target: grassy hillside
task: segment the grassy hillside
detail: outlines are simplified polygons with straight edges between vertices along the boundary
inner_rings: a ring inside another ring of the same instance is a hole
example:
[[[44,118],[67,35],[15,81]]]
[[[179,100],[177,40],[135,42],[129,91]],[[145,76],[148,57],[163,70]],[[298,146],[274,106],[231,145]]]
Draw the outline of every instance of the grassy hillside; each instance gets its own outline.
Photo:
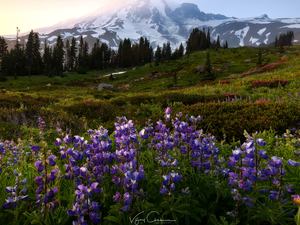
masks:
[[[0,83],[3,98],[12,99],[13,104],[6,100],[2,101],[2,119],[4,123],[13,123],[18,126],[25,125],[25,121],[35,128],[38,115],[43,115],[48,118],[56,118],[51,122],[64,120],[68,117],[70,121],[63,121],[64,127],[70,126],[79,131],[76,127],[82,127],[84,123],[87,128],[94,128],[100,125],[107,125],[109,129],[113,129],[113,122],[116,116],[125,116],[142,126],[147,118],[158,119],[162,117],[165,108],[169,106],[176,111],[188,114],[192,112],[201,114],[204,118],[202,124],[206,131],[214,132],[218,138],[222,138],[226,130],[228,140],[238,136],[243,139],[242,130],[246,129],[252,132],[254,127],[243,118],[238,120],[243,122],[233,121],[240,124],[239,131],[231,132],[232,125],[207,119],[214,116],[215,112],[208,109],[206,105],[194,105],[198,103],[211,103],[224,108],[223,120],[228,121],[231,107],[238,107],[230,105],[229,100],[234,101],[236,105],[250,104],[255,113],[257,108],[263,105],[254,103],[262,100],[267,101],[267,105],[274,105],[284,102],[291,107],[282,110],[293,110],[293,106],[298,108],[299,66],[300,47],[286,47],[284,53],[280,53],[278,48],[262,48],[262,65],[257,65],[259,49],[243,47],[226,50],[210,51],[210,58],[216,80],[212,81],[203,81],[203,73],[197,71],[197,66],[205,66],[206,51],[196,52],[176,61],[164,62],[157,66],[151,65],[143,65],[133,68],[117,69],[127,73],[112,76],[116,79],[105,76],[116,71],[114,70],[100,71],[90,71],[85,75],[79,75],[74,72],[70,72],[64,78],[58,77],[50,78],[43,76],[19,77],[15,81],[14,77],[8,77],[8,81]],[[281,132],[285,130],[284,126],[291,126],[297,122],[298,114],[278,125],[278,116],[268,124],[258,122],[264,115],[254,114],[259,125],[257,129],[270,129],[270,126]],[[116,92],[107,91],[101,92],[97,91],[97,85],[104,82],[115,86]],[[260,84],[253,85],[253,81],[270,81],[277,80],[287,80],[286,84],[275,81],[272,85]],[[31,103],[30,107],[26,107],[28,98],[34,101],[43,101],[42,105]],[[245,107],[241,107],[238,113],[244,113]],[[5,130],[6,135],[10,135],[10,131]],[[225,102],[224,104],[218,105],[219,102]],[[244,62],[250,58],[251,62]],[[287,59],[281,60],[284,55]],[[70,120],[70,117],[79,121]],[[81,122],[80,126],[75,125]]]
[[[12,77],[8,77],[8,81],[3,83],[1,87],[12,91],[29,89],[46,86],[49,82],[54,87],[67,86],[69,89],[77,86],[89,89],[95,88],[99,82],[108,82],[119,88],[120,91],[124,90],[123,86],[129,83],[130,87],[129,92],[152,91],[163,91],[173,87],[186,87],[195,85],[201,83],[202,79],[202,74],[197,73],[196,66],[205,65],[206,55],[207,51],[203,51],[184,56],[181,60],[161,62],[159,66],[154,66],[154,63],[145,65],[132,68],[119,68],[118,71],[128,71],[124,74],[116,75],[116,81],[110,81],[108,77],[102,78],[102,76],[115,72],[115,70],[95,71],[89,71],[87,75],[79,75],[73,72],[69,73],[65,78],[60,77],[50,78],[42,76],[20,77],[16,80]],[[217,51],[209,51],[214,73],[219,80],[234,74],[242,74],[256,66],[258,58],[258,49],[245,47],[235,48],[226,50],[220,49]],[[279,49],[267,48],[261,48],[262,54],[262,65],[270,64],[281,61],[282,56],[287,55],[290,59],[300,54],[300,49],[297,47],[286,47],[284,53],[279,53]],[[139,82],[134,81],[143,77],[145,79]],[[174,73],[176,72],[177,78],[174,82]],[[248,59],[252,59],[250,63],[244,61]]]

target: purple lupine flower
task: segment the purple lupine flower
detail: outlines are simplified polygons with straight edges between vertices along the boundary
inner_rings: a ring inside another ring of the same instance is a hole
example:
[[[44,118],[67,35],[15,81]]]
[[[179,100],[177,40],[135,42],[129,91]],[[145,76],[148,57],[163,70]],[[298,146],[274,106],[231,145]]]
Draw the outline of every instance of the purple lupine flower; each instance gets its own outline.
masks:
[[[296,167],[294,166],[299,166],[300,164],[300,163],[295,161],[291,159],[290,158],[287,162],[288,165],[291,166]]]
[[[168,106],[165,112],[167,114],[171,114],[172,112],[170,108]]]
[[[274,179],[272,183],[277,186],[280,186],[280,182],[275,176]]]
[[[243,197],[242,199],[248,206],[253,207],[254,207],[252,203],[250,201],[254,200],[248,197]]]
[[[278,157],[277,156],[274,156],[270,158],[274,161],[269,161],[269,163],[270,165],[275,167],[278,168],[283,164],[282,160]]]
[[[260,189],[259,191],[264,194],[268,193],[269,190],[267,189]]]
[[[168,193],[170,191],[168,189],[164,184],[162,189],[160,189],[160,193],[164,195]]]
[[[42,172],[44,170],[44,166],[41,161],[36,161],[34,165],[34,166],[38,167],[37,170],[38,172]]]
[[[51,155],[48,157],[49,161],[49,165],[51,166],[55,166],[56,164],[56,162],[54,161],[57,157],[53,155]]]
[[[56,146],[60,146],[62,142],[60,138],[56,138],[55,146],[56,144]]]
[[[188,186],[187,188],[181,190],[181,193],[187,195],[189,195],[190,191]]]
[[[268,144],[264,141],[262,140],[264,139],[259,138],[261,139],[257,139],[256,142],[256,143],[261,146],[265,146]]]
[[[270,193],[269,197],[271,200],[275,200],[277,198],[278,192],[276,191],[270,191],[271,195]]]
[[[101,193],[101,188],[97,188],[98,184],[99,183],[96,182],[92,183],[90,187],[90,192],[91,190],[94,194],[98,194]]]
[[[289,185],[284,185],[284,186],[288,192],[294,192],[295,190],[295,188],[292,188],[293,184]]]
[[[149,137],[149,136],[146,131],[147,130],[143,129],[139,132],[139,136],[143,139],[148,139]]]
[[[36,152],[40,151],[40,147],[38,146],[33,146],[31,147],[32,151]]]
[[[116,192],[116,195],[113,196],[114,200],[116,203],[120,201],[121,195],[119,192]]]
[[[268,156],[266,154],[267,152],[262,150],[258,152],[259,156],[264,159],[268,159]]]
[[[94,212],[90,212],[89,216],[90,216],[91,221],[95,224],[102,222],[101,221],[100,216],[99,218],[99,213]]]
[[[26,178],[21,182],[19,183],[20,178],[21,180],[21,174],[16,171],[18,170],[14,170],[13,173],[16,177],[15,182],[15,186],[13,187],[9,186],[5,188],[5,191],[11,195],[7,197],[6,202],[6,203],[2,205],[3,210],[4,209],[8,209],[12,204],[16,209],[19,199],[23,201],[27,201],[28,199],[28,195],[24,196],[27,190],[28,189],[24,186],[22,190],[20,192],[19,188],[20,185],[24,185],[27,183],[27,179]],[[19,196],[18,194],[19,191]]]

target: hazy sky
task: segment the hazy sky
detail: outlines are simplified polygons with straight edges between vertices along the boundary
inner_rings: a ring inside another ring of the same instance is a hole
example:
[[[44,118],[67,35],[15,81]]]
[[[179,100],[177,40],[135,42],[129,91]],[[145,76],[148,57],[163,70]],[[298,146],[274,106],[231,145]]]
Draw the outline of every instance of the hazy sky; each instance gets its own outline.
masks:
[[[0,35],[10,35],[16,33],[16,27],[19,27],[22,33],[36,28],[50,26],[63,20],[82,16],[97,9],[110,0],[0,0]],[[233,16],[241,18],[256,16],[266,14],[271,18],[300,18],[300,0],[253,0],[249,1],[235,0],[174,0],[179,3],[186,2],[194,3],[198,5],[200,10],[206,13],[219,13],[228,16]]]

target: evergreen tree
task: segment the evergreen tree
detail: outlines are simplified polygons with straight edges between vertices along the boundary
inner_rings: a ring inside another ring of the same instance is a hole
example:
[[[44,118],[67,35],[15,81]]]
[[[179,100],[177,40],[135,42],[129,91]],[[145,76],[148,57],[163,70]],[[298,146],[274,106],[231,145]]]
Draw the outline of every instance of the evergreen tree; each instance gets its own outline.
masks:
[[[44,65],[45,75],[48,76],[50,75],[51,67],[51,60],[52,62],[51,56],[50,49],[48,45],[47,44],[48,40],[47,42],[47,38],[45,41],[44,50],[43,61]]]
[[[102,43],[101,46],[100,51],[101,49],[102,58],[103,56],[102,60],[103,66],[102,64],[103,69],[107,69],[109,67],[110,53],[111,55],[108,45],[106,43]]]
[[[280,46],[278,47],[280,47],[279,51],[282,55],[285,51],[283,47],[283,42],[280,42]]]
[[[150,67],[152,67],[153,53],[153,48],[151,45],[149,48],[149,57]]]
[[[16,74],[15,59],[15,49],[11,49],[7,54],[3,55],[1,63],[1,70],[3,75],[5,76],[9,76],[14,75]]]
[[[101,58],[101,67],[102,69],[106,69],[109,63],[108,64],[109,60],[109,54],[108,52],[109,48],[107,44],[106,43],[102,43],[100,48]]]
[[[71,71],[73,71],[75,67],[76,59],[77,50],[76,43],[76,39],[73,37],[71,41],[70,53],[69,58],[69,63]]]
[[[292,41],[294,37],[294,35],[293,31],[287,31],[287,33],[286,34],[282,34],[279,36],[278,45],[277,43],[276,47],[285,46],[290,46],[292,45]],[[275,45],[276,43],[276,37],[275,39]]]
[[[258,59],[257,65],[261,65],[262,63],[262,53],[260,49],[259,48]]]
[[[155,54],[155,64],[156,66],[159,65],[160,59],[161,61],[162,53],[161,55],[161,50],[160,46],[157,46],[157,48]]]
[[[201,34],[200,49],[198,50],[203,50],[207,49],[207,44],[205,31],[205,27],[203,27],[203,30]]]
[[[211,43],[210,30],[209,28],[208,30],[206,40],[207,44],[206,42],[206,48],[210,48]]]
[[[70,52],[71,48],[70,43],[68,38],[65,45],[65,54],[66,52],[65,59],[65,69],[67,72],[70,68],[70,63],[69,65],[70,59]]]
[[[283,47],[284,45],[284,38],[285,40],[284,35],[280,35],[278,41],[278,47]]]
[[[116,68],[116,60],[117,62],[116,54],[115,50],[111,49],[111,55],[110,64],[110,68]]]
[[[54,45],[53,54],[53,61],[54,71],[57,76],[62,76],[63,69],[64,55],[64,44],[62,39],[60,35],[58,35],[57,41],[55,47]]]
[[[9,54],[7,53],[9,53],[7,48],[8,46],[4,38],[5,37],[0,36],[0,71],[3,69],[1,69],[2,67],[1,66],[3,57],[7,55]]]
[[[27,67],[28,73],[29,78],[31,74],[32,65],[33,67],[34,55],[33,50],[34,34],[32,29],[30,33],[29,32],[28,40],[26,44],[26,52],[25,50],[26,56]]]
[[[217,38],[216,47],[217,49],[220,48],[220,39],[219,34]]]
[[[212,68],[210,60],[209,52],[207,52],[206,61],[204,70],[205,72],[204,79],[207,80],[213,80],[214,78],[214,76],[212,72]]]
[[[119,44],[117,57],[118,65],[119,67],[123,67],[123,41],[121,40]]]
[[[24,49],[24,46],[19,43],[19,39],[17,38],[16,42],[15,49],[12,53],[13,56],[9,57],[12,59],[14,59],[14,61],[13,63],[15,68],[14,71],[14,76],[16,80],[17,78],[17,76],[24,76],[26,73],[26,57]]]
[[[192,42],[193,44],[192,37],[192,33],[191,33],[186,43],[187,44],[186,47],[186,54],[190,54],[192,51]]]
[[[77,72],[80,74],[86,74],[87,68],[87,52],[88,48],[87,46],[87,42],[84,42],[83,39],[82,34],[80,37],[80,40],[78,52],[78,67]]]
[[[125,38],[123,44],[123,48],[122,50],[123,56],[122,55],[123,60],[123,67],[128,67],[132,66],[133,58],[133,56],[131,46],[131,42],[129,38],[127,39]]]
[[[274,47],[278,47],[278,37],[276,35],[275,40],[275,42]]]
[[[194,28],[189,37],[187,43],[186,50],[186,54],[190,54],[191,52],[200,50],[202,46],[206,46],[206,43],[203,43],[204,39],[202,39],[203,35],[203,32],[197,28]]]
[[[135,43],[132,45],[133,62],[134,65],[140,64],[138,63],[141,62],[142,59],[140,55],[140,48],[139,44]]]
[[[95,70],[99,70],[101,69],[100,65],[102,58],[100,51],[100,42],[98,38],[96,42],[95,42],[93,47],[89,58],[90,58],[89,63],[90,61],[90,68]]]
[[[287,31],[287,35],[286,33],[287,39],[287,44],[288,46],[292,46],[292,41],[294,37],[294,32],[292,31]]]
[[[166,58],[166,45],[167,44],[163,43],[162,53],[161,60],[163,64]]]
[[[172,52],[170,44],[170,42],[167,42],[166,49],[166,54],[165,52],[166,57],[166,60],[170,61]]]
[[[178,51],[179,51],[177,47],[172,54],[171,57],[172,60],[174,60],[178,59]]]
[[[145,41],[143,37],[140,37],[139,44],[135,47],[137,47],[137,52],[138,56],[136,61],[138,61],[134,64],[137,64],[144,61],[145,53]]]
[[[15,51],[15,62],[16,72],[16,76],[26,76],[27,75],[26,66],[26,59],[25,48],[23,44],[21,45],[19,45],[18,51]],[[14,77],[16,78],[18,77]]]
[[[33,50],[34,59],[33,64],[33,70],[31,74],[35,75],[39,75],[43,73],[43,63],[40,51],[40,41],[38,33],[34,33]]]
[[[88,62],[89,58],[89,52],[88,54],[89,48],[88,43],[89,42],[85,41],[84,46],[84,55],[83,53],[84,61],[85,69],[88,70],[89,60]]]
[[[184,55],[184,48],[182,43],[181,43],[178,50],[178,58],[182,58]]]
[[[79,72],[82,73],[80,72],[85,73],[87,72],[84,70],[84,61],[83,57],[84,47],[84,43],[82,35],[80,37],[78,52],[78,67],[77,71],[81,71]]]
[[[150,43],[147,38],[145,38],[144,43],[144,62],[146,63],[150,62],[150,53],[151,55],[150,50]],[[151,46],[152,52],[153,50]]]

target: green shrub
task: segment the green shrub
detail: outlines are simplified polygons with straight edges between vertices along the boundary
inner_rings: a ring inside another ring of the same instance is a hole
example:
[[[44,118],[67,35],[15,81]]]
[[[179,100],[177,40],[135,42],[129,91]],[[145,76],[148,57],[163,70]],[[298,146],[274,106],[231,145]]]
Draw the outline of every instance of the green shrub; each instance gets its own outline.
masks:
[[[78,103],[72,104],[74,105],[62,107],[62,109],[68,113],[70,115],[74,115],[76,112],[76,115],[80,117],[84,117],[87,119],[96,119],[101,118],[101,122],[105,122],[109,120],[114,120],[119,110],[117,109],[120,108],[112,104],[102,101],[96,101],[86,100],[88,101],[83,101]]]
[[[77,69],[77,73],[80,74],[86,74],[87,72],[87,71],[84,67],[80,67]]]
[[[168,106],[169,103],[177,102],[181,102],[185,105],[192,105],[198,103],[203,103],[223,101],[227,99],[228,97],[225,92],[225,94],[207,95],[188,94],[174,93],[165,93],[167,94],[163,94],[155,99],[155,103],[161,103],[164,108]],[[233,94],[232,97],[234,97]]]
[[[21,107],[32,108],[30,109],[36,108],[36,109],[47,106],[48,105],[53,102],[57,102],[59,100],[58,99],[41,96],[35,97],[31,97],[33,96],[23,94],[23,93],[19,95],[8,95],[1,93],[0,96],[0,106],[1,108],[12,109],[16,109]]]
[[[244,141],[245,139],[242,131],[246,130],[250,133],[267,130],[271,127],[279,133],[284,133],[287,128],[295,126],[299,120],[300,116],[300,111],[298,107],[289,105],[265,102],[260,102],[256,103],[236,104],[227,103],[217,104],[212,103],[206,104],[196,104],[188,107],[183,111],[187,114],[196,116],[200,114],[203,119],[198,126],[202,126],[205,131],[211,133],[216,136],[219,140],[223,140],[223,135],[225,132],[227,139],[231,141],[234,136],[238,140]]]
[[[98,99],[102,99],[109,100],[109,99],[117,97],[118,95],[111,93],[105,93],[97,92],[99,93],[95,93],[93,94],[94,98]]]
[[[0,76],[0,82],[4,82],[8,80],[7,79],[5,76]]]
[[[0,122],[0,135],[2,140],[9,140],[13,139],[15,142],[21,134],[21,126],[13,124],[13,123],[4,122]]]

